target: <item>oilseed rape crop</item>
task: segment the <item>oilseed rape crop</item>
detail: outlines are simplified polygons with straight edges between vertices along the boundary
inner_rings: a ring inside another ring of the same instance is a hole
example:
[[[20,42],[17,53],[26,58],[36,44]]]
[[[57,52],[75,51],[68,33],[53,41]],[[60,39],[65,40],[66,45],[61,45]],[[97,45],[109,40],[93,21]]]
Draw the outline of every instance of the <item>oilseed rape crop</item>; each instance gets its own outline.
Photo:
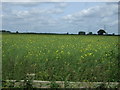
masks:
[[[35,75],[35,79],[37,80],[50,81],[54,80],[57,81],[66,81],[64,80],[73,81],[118,81],[118,55],[118,47],[120,44],[118,41],[118,36],[101,36],[97,35],[93,36],[71,35],[39,35],[15,34],[3,34],[2,39],[2,72],[3,80],[23,80],[26,74],[29,73],[34,73]]]

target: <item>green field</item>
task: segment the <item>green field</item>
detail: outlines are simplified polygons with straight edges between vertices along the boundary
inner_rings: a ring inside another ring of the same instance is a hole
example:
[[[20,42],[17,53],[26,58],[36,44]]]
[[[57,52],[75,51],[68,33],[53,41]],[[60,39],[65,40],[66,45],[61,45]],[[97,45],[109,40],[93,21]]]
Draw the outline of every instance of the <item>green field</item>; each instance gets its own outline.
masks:
[[[49,81],[53,80],[58,81],[66,81],[64,80],[71,81],[118,81],[118,47],[120,43],[118,43],[118,36],[99,36],[95,35],[91,36],[73,35],[37,35],[17,34],[3,34],[2,39],[2,67],[3,77],[2,75],[3,80],[14,80],[12,79],[19,80],[24,79],[26,74],[29,73],[35,73],[35,79],[38,80]]]

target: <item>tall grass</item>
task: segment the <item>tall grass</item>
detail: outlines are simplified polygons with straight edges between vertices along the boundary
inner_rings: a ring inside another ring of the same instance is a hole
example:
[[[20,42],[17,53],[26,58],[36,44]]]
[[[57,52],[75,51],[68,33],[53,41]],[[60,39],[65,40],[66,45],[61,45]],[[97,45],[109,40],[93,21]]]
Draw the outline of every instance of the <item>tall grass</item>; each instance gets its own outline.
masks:
[[[112,81],[117,81],[119,80],[117,74],[118,76],[118,47],[120,43],[118,43],[118,36],[91,36],[71,35],[18,35],[20,34],[16,35],[6,34],[8,35],[3,35],[2,46],[2,64],[3,76],[3,80],[9,79],[13,79],[18,80],[24,79],[27,73],[35,73],[35,79],[39,80],[60,81]]]

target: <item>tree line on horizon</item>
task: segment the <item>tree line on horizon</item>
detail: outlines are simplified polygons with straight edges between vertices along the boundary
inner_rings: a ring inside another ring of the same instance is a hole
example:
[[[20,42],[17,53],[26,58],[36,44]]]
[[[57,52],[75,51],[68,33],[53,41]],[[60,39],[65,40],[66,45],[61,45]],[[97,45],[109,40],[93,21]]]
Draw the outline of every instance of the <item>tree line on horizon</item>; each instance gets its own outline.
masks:
[[[51,35],[55,34],[58,35],[56,34],[61,35],[61,34],[64,35],[77,35],[75,34],[69,34],[68,32],[66,33],[41,33],[29,32],[21,33],[17,31],[15,32],[13,32],[5,30],[0,30],[0,32],[5,33],[19,34],[50,34]],[[97,31],[97,34],[93,34],[93,32],[90,32],[86,34],[86,32],[84,31],[80,31],[79,30],[78,35],[116,35],[114,33],[112,34],[108,34],[105,30],[101,29]]]

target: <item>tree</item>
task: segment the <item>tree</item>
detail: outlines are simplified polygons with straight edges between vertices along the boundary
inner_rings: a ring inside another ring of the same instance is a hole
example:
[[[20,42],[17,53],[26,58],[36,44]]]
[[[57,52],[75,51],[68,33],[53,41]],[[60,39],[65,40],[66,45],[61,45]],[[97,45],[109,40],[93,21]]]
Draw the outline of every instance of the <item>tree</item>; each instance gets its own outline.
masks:
[[[3,33],[10,33],[12,32],[5,30],[0,31]]]
[[[78,32],[79,35],[85,35],[85,32],[83,31]]]
[[[19,33],[17,30],[16,33]]]
[[[67,36],[69,34],[67,31]]]
[[[92,35],[94,33],[90,32],[89,31],[88,35]]]
[[[115,33],[111,34],[114,35],[115,35]]]
[[[106,33],[105,30],[101,29],[97,32],[99,36],[100,35],[104,35],[102,34]]]

